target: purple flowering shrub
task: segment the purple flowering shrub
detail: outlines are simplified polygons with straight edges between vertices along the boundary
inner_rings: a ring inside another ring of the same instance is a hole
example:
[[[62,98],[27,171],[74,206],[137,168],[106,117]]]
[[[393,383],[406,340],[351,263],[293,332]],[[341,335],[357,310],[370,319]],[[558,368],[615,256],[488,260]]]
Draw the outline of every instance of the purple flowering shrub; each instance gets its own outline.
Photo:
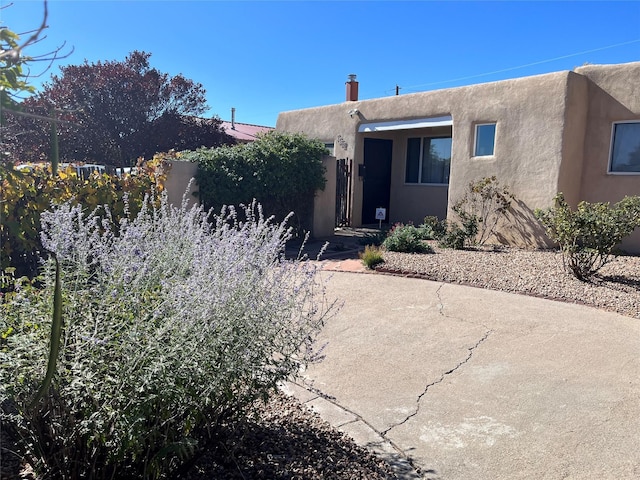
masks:
[[[13,428],[21,438],[21,452],[38,473],[48,478],[172,478],[219,426],[251,411],[254,400],[269,397],[280,381],[295,376],[301,366],[318,357],[312,340],[333,308],[326,302],[322,282],[312,261],[284,259],[284,248],[292,229],[264,218],[258,204],[244,208],[239,217],[231,207],[214,216],[199,208],[171,207],[164,198],[159,208],[147,201],[136,218],[122,220],[117,228],[111,228],[108,216],[82,213],[80,207],[64,204],[42,215],[42,244],[57,256],[61,266],[63,331],[57,370],[48,393],[36,406],[30,406],[46,370],[53,294],[53,265],[46,264],[39,284],[18,282],[16,291],[5,296],[0,319],[0,397],[3,428]]]

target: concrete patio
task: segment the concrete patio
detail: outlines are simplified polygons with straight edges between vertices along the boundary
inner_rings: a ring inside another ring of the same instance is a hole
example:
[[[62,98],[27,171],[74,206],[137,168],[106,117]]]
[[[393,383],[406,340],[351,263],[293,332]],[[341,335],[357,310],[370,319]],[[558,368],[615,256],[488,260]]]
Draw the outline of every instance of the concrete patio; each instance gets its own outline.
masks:
[[[324,361],[304,371],[304,380],[285,388],[351,438],[381,454],[394,464],[399,477],[455,480],[540,479],[640,479],[640,321],[583,306],[463,286],[378,274],[356,274],[365,270],[357,260],[325,260],[328,296],[344,302],[339,314],[328,322],[318,342],[327,343]]]

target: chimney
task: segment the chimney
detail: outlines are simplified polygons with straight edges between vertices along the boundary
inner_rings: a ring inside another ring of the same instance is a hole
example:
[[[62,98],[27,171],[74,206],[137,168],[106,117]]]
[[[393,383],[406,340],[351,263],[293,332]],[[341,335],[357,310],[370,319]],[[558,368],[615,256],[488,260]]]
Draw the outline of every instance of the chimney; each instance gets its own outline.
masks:
[[[235,130],[235,110],[236,110],[233,106],[231,109],[231,129],[234,130]]]
[[[348,74],[348,80],[346,83],[346,101],[358,101],[358,83],[356,80],[356,74]]]

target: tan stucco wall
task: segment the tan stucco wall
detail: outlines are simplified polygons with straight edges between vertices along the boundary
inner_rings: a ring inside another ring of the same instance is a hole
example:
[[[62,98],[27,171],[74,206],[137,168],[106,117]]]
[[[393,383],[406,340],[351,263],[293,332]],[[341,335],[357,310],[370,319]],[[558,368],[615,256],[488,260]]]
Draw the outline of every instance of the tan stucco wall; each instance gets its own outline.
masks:
[[[613,122],[628,120],[640,120],[640,62],[618,65],[591,65],[577,68],[576,72],[588,79],[589,114],[586,126],[584,149],[584,165],[581,182],[581,199],[591,202],[609,202],[614,203],[620,200],[626,195],[640,195],[640,174],[623,175],[609,174],[608,170]],[[640,231],[636,231],[633,235],[623,241],[622,248],[635,253],[640,252]]]
[[[565,199],[574,206],[579,201],[581,193],[581,183],[584,159],[584,147],[586,126],[588,117],[588,80],[584,77],[569,71],[565,94],[566,107],[564,114],[564,129],[562,135],[562,160],[558,177],[556,191],[564,193]]]
[[[311,235],[315,238],[319,238],[331,236],[334,232],[335,224],[336,194],[336,157],[328,156],[322,159],[322,163],[325,169],[325,174],[326,184],[324,190],[318,190],[315,195],[314,201],[313,220],[313,228]]]
[[[199,202],[198,197],[192,194],[197,191],[197,185],[195,181],[198,166],[197,163],[193,163],[185,161],[171,161],[171,167],[168,174],[165,186],[169,203],[175,206],[181,206],[183,197],[187,192],[188,208]],[[195,179],[189,184],[192,178]],[[190,189],[187,191],[187,186]]]
[[[531,209],[547,206],[556,189],[561,164],[562,136],[564,125],[565,94],[568,72],[550,74],[469,87],[458,115],[454,115],[454,158],[458,160],[452,163],[450,195],[450,206],[465,193],[468,183],[482,177],[496,175],[501,184],[509,186],[515,195]],[[489,157],[472,157],[475,123],[496,122],[496,138],[494,155]]]

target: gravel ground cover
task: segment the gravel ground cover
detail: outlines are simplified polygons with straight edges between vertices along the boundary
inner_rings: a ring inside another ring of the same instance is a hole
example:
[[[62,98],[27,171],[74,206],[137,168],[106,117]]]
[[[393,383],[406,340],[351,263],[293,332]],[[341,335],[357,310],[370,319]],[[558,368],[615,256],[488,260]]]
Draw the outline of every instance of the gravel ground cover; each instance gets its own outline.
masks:
[[[215,442],[183,480],[280,479],[326,479],[345,480],[366,479],[379,480],[396,478],[390,466],[383,460],[356,444],[344,434],[334,429],[316,414],[303,407],[295,398],[280,393],[260,408],[258,417],[235,426],[222,441]]]
[[[436,252],[432,254],[410,254],[391,252],[384,252],[385,263],[377,267],[380,271],[414,276],[442,282],[456,283],[501,291],[523,294],[588,305],[640,319],[640,256],[619,256],[601,269],[597,275],[587,282],[579,280],[563,270],[562,255],[556,250],[524,250],[512,248],[492,249],[456,250],[439,248],[434,242],[429,242]]]
[[[258,404],[256,416],[226,427],[216,439],[209,444],[202,455],[197,457],[188,472],[180,476],[178,480],[242,480],[257,479],[308,480],[321,479],[344,480],[388,480],[397,478],[390,466],[383,460],[353,442],[350,438],[333,428],[316,414],[302,406],[295,398],[282,394],[276,394],[267,404]],[[12,454],[13,442],[0,427],[0,479],[38,480],[29,468],[22,465],[19,458]]]

